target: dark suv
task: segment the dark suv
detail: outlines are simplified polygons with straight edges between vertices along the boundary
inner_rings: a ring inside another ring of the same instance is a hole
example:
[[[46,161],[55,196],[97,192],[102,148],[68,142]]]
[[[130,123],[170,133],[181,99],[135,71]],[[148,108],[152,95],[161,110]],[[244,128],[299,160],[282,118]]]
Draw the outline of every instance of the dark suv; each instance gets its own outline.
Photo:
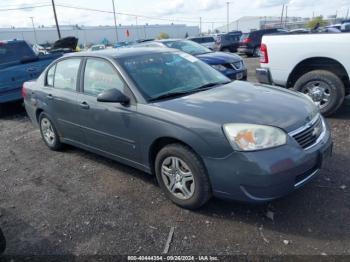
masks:
[[[216,51],[231,52],[237,52],[237,49],[240,43],[240,39],[242,35],[242,32],[240,31],[235,31],[225,34],[220,34],[216,36],[215,49]]]
[[[281,32],[286,32],[280,29],[262,29],[264,30],[259,30],[248,33],[243,33],[240,39],[240,43],[238,49],[237,48],[238,53],[248,55],[246,56],[251,56],[258,57],[260,53],[260,47],[263,35],[269,34],[273,34]]]

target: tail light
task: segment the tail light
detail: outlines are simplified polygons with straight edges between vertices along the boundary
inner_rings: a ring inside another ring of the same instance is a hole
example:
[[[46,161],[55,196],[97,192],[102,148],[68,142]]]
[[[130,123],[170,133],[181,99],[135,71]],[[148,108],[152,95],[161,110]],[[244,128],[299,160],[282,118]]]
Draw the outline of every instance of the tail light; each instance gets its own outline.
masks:
[[[249,38],[245,38],[243,41],[243,43],[247,44],[253,41],[252,40],[252,39],[248,37]]]
[[[260,63],[265,63],[265,64],[269,63],[268,51],[267,48],[266,44],[261,44],[260,51]]]
[[[24,84],[22,87],[22,98],[26,98],[27,94],[27,91]]]

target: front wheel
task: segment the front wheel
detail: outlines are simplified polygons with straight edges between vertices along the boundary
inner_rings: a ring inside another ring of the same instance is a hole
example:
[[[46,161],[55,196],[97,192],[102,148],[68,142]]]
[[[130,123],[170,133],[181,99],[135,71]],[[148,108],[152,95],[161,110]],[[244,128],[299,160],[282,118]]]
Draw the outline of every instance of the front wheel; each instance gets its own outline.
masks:
[[[156,158],[155,167],[156,175],[158,183],[170,200],[181,207],[189,209],[195,209],[200,207],[206,203],[211,197],[211,189],[210,184],[205,167],[200,159],[192,150],[185,146],[180,144],[173,144],[165,147],[159,152]]]
[[[295,84],[294,89],[305,94],[309,95],[313,100],[317,106],[319,106],[320,110],[323,115],[328,116],[336,112],[338,108],[342,105],[345,97],[345,91],[344,84],[340,78],[335,74],[329,71],[323,70],[315,70],[307,73],[299,78]]]

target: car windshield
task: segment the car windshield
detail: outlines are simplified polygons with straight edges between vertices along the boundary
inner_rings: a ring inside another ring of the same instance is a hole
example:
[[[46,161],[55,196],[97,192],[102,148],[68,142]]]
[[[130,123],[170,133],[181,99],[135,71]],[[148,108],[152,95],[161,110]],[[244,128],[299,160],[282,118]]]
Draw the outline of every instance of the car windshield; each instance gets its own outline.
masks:
[[[198,55],[212,52],[211,50],[195,42],[187,40],[180,40],[178,41],[168,41],[164,42],[165,45],[170,48],[174,48],[190,54],[193,55]]]
[[[200,60],[188,54],[180,52],[162,52],[136,56],[134,57],[119,58],[118,61],[134,82],[140,91],[148,101],[154,100],[162,96],[169,94],[184,94],[192,92],[201,91],[201,87],[209,87],[230,82],[228,78]]]

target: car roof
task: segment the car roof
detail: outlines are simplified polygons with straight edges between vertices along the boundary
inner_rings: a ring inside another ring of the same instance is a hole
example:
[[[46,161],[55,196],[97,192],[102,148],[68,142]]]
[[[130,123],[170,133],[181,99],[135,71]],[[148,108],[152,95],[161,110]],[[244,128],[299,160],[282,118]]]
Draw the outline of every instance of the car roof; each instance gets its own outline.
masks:
[[[179,50],[166,49],[164,48],[142,47],[138,47],[136,46],[132,48],[110,49],[106,49],[92,52],[90,51],[79,52],[66,54],[65,57],[80,57],[82,56],[87,57],[91,56],[93,57],[116,58],[122,58],[131,57],[150,54],[154,54],[168,52],[174,52]]]

